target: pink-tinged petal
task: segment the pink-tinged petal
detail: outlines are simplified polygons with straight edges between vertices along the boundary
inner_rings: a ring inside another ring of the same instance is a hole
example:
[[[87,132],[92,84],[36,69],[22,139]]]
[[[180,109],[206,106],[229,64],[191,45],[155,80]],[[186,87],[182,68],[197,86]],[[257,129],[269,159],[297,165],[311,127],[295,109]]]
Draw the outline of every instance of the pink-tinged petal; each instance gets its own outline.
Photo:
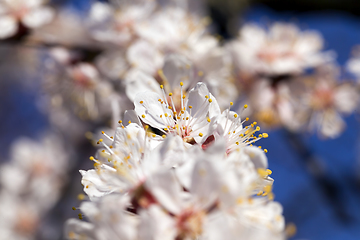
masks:
[[[152,92],[147,92],[143,93],[139,93],[135,98],[134,103],[136,112],[142,121],[151,126],[155,128],[162,129],[166,128],[169,124],[173,122],[172,118],[168,117],[171,115],[172,117],[172,111],[168,109],[165,109],[165,104],[160,104],[162,103],[158,100],[163,98],[159,94]],[[168,116],[166,118],[165,114]]]
[[[14,35],[15,35],[18,30],[18,27],[16,19],[10,16],[1,16],[0,19],[0,39],[3,39],[8,38]]]
[[[30,28],[36,28],[49,23],[54,17],[54,10],[48,7],[39,7],[41,8],[37,8],[31,11],[22,18],[22,21],[24,25]]]

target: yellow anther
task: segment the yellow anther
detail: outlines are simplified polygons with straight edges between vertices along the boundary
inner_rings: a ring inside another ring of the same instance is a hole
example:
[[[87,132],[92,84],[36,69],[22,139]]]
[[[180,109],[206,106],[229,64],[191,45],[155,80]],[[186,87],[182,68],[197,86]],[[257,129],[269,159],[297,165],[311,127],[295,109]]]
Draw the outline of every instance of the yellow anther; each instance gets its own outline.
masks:
[[[263,178],[267,177],[268,175],[265,169],[261,168],[258,168],[257,171],[259,175]]]
[[[77,209],[75,207],[71,207],[73,208],[71,209],[75,211]]]
[[[186,120],[189,120],[189,117],[186,117]]]
[[[119,120],[118,123],[121,124],[122,122],[122,120]]]
[[[211,122],[211,120],[208,116],[207,118],[207,121],[210,122]]]
[[[260,131],[260,127],[258,125],[256,128],[256,131]]]
[[[263,138],[267,138],[268,136],[268,134],[267,133],[263,133],[262,136]]]
[[[262,134],[259,134],[258,137],[261,138],[262,138]]]
[[[203,137],[203,134],[201,133],[198,134],[200,135],[198,136]]]
[[[140,101],[140,104],[143,104],[143,101]]]
[[[112,147],[114,146],[109,146],[110,149],[114,148]]]
[[[238,140],[236,143],[235,141],[236,145],[240,145],[239,144]]]
[[[145,118],[145,115],[143,113],[142,118]]]
[[[242,137],[245,135],[243,134],[238,135],[241,137]]]
[[[163,89],[164,88],[163,85],[160,85],[160,88]]]
[[[165,117],[168,117],[168,115],[169,114],[165,113]]]
[[[184,99],[187,97],[184,95],[181,97]]]
[[[191,109],[192,109],[192,106],[187,106]]]
[[[168,128],[164,128],[165,131],[168,131]]]
[[[260,190],[257,194],[257,196],[259,196],[263,194],[263,191]]]
[[[257,147],[260,149],[263,147],[259,146]]]
[[[272,174],[272,171],[270,169],[266,169],[267,174],[270,175]]]
[[[246,103],[244,106],[245,109],[249,107],[248,106]]]
[[[160,99],[157,100],[160,102],[162,102],[162,100]]]
[[[266,185],[266,187],[265,185],[263,189],[265,193],[267,193],[271,192],[272,188],[272,185]]]
[[[91,156],[88,158],[92,161],[96,159],[92,156]]]
[[[168,109],[172,109],[172,107],[170,106],[168,106]]]
[[[248,121],[250,119],[248,117],[244,120]]]
[[[208,100],[210,104],[212,101],[212,99],[211,99]]]
[[[174,94],[170,93],[169,92],[169,96],[172,96]]]
[[[234,117],[237,118],[238,116],[238,114],[234,114]]]
[[[233,102],[230,102],[230,105],[233,106]]]
[[[79,212],[78,216],[81,221],[83,218],[82,214],[80,213]]]
[[[183,82],[180,82],[180,86],[183,86]]]
[[[152,137],[156,137],[156,134],[152,134]]]
[[[264,152],[267,153],[269,151],[266,149],[264,149]]]
[[[210,97],[208,96],[207,94],[205,97],[206,99]]]
[[[255,125],[258,123],[255,121],[252,123]]]
[[[166,135],[162,135],[162,138],[166,138]]]
[[[131,124],[131,120],[129,120],[128,123]]]
[[[79,198],[77,199],[81,201],[85,199],[85,195],[83,194],[78,194],[77,198]]]
[[[105,150],[102,150],[103,153],[105,153]]]
[[[160,118],[162,118],[162,115],[160,115]]]
[[[145,125],[145,130],[148,130],[149,129],[149,125]]]

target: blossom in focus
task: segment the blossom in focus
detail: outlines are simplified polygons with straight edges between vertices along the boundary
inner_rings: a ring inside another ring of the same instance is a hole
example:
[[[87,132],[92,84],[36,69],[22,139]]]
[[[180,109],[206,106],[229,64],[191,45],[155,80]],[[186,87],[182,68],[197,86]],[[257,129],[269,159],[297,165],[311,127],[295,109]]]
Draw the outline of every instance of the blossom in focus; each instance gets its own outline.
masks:
[[[45,24],[49,23],[52,19],[54,15],[53,10],[49,7],[42,5],[46,4],[46,0],[0,0],[0,39],[8,38],[13,36],[19,32],[26,30],[21,28],[31,28],[29,29],[37,28]]]

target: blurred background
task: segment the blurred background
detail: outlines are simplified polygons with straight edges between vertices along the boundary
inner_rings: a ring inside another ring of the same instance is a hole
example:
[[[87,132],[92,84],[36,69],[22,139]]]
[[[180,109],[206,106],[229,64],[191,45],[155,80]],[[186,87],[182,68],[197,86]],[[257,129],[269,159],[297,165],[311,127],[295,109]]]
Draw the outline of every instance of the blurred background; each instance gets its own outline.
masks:
[[[268,131],[270,137],[261,141],[262,146],[267,149],[270,168],[273,172],[275,200],[283,205],[286,222],[295,224],[297,231],[291,239],[328,240],[352,240],[359,239],[360,233],[360,138],[359,107],[355,112],[345,118],[346,128],[340,136],[334,139],[322,139],[315,133],[303,132],[296,134],[283,128],[276,128]],[[44,106],[44,101],[55,101],[45,97],[41,79],[45,74],[55,74],[46,72],[44,65],[50,64],[47,59],[50,47],[23,43],[20,36],[0,41],[0,115],[1,119],[0,130],[0,160],[3,165],[12,159],[13,144],[20,138],[25,137],[38,141],[50,130],[65,139],[60,153],[68,158],[65,168],[68,172],[59,178],[66,179],[58,192],[59,197],[39,221],[35,239],[62,239],[62,225],[65,220],[77,216],[70,208],[79,204],[78,196],[82,191],[80,169],[88,169],[93,166],[87,158],[96,151],[91,142],[91,135],[104,125],[98,121],[91,123],[65,118],[61,115],[51,114]],[[225,41],[237,37],[239,27],[248,22],[256,23],[265,27],[277,21],[294,23],[301,29],[309,29],[318,31],[324,39],[324,50],[333,50],[336,54],[336,61],[340,66],[344,66],[353,53],[354,47],[360,43],[360,2],[353,0],[320,0],[316,1],[304,0],[260,0],[254,1],[208,0],[203,2],[208,16],[212,19],[211,28],[214,34],[218,35]],[[51,6],[58,10],[63,9],[74,12],[81,20],[89,9],[92,1],[86,0],[50,1]],[[97,50],[75,44],[69,47],[75,47],[89,56]],[[85,129],[75,136],[68,133],[75,131],[67,126],[61,128],[66,121],[70,122],[76,129]],[[63,34],[70,36],[75,32],[64,32]],[[52,122],[58,118],[57,124]]]

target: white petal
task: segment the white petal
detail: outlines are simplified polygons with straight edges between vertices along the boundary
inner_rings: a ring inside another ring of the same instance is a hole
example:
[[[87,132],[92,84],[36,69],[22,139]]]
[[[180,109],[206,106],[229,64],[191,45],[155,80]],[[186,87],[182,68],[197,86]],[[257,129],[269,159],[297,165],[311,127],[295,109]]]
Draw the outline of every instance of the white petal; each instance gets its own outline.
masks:
[[[151,76],[138,69],[133,69],[128,72],[128,73],[125,78],[126,80],[126,94],[133,102],[137,94],[144,92],[149,91],[155,92],[161,95],[160,86],[158,82]]]
[[[168,170],[164,170],[157,173],[151,176],[145,183],[146,188],[155,196],[157,200],[163,207],[169,211],[174,214],[178,214],[181,209],[181,197],[180,199],[182,189],[177,180],[172,172]]]
[[[168,117],[165,117],[165,113],[172,116],[172,111],[168,109],[165,109],[165,105],[161,103],[157,100],[162,99],[157,93],[151,92],[144,92],[146,93],[141,93],[136,96],[134,102],[135,110],[142,121],[148,124],[153,127],[160,129],[166,128],[169,125],[168,122],[173,120]],[[145,116],[145,118],[142,117]]]
[[[65,222],[65,228],[64,230],[65,234],[64,234],[67,239],[81,239],[79,238],[85,235],[86,239],[92,240],[96,240],[95,233],[95,228],[93,224],[82,221],[75,219],[70,219]]]
[[[192,181],[190,191],[194,196],[197,202],[201,208],[205,209],[211,206],[215,201],[218,196],[218,190],[219,185],[217,172],[216,172],[214,167],[210,161],[204,160],[198,160],[194,167],[192,175]]]
[[[0,39],[2,39],[10,37],[16,34],[16,33],[18,29],[17,21],[13,17],[7,16],[1,16],[0,19]]]
[[[191,62],[183,56],[173,54],[166,57],[163,69],[163,72],[170,85],[171,89],[179,88],[181,82],[185,83],[184,84],[183,89],[187,89],[188,85],[189,85],[190,75],[192,71],[191,64]]]
[[[33,10],[27,14],[23,17],[22,21],[24,24],[25,25],[30,28],[36,28],[48,23],[53,19],[54,15],[54,10],[48,7],[41,7]]]

